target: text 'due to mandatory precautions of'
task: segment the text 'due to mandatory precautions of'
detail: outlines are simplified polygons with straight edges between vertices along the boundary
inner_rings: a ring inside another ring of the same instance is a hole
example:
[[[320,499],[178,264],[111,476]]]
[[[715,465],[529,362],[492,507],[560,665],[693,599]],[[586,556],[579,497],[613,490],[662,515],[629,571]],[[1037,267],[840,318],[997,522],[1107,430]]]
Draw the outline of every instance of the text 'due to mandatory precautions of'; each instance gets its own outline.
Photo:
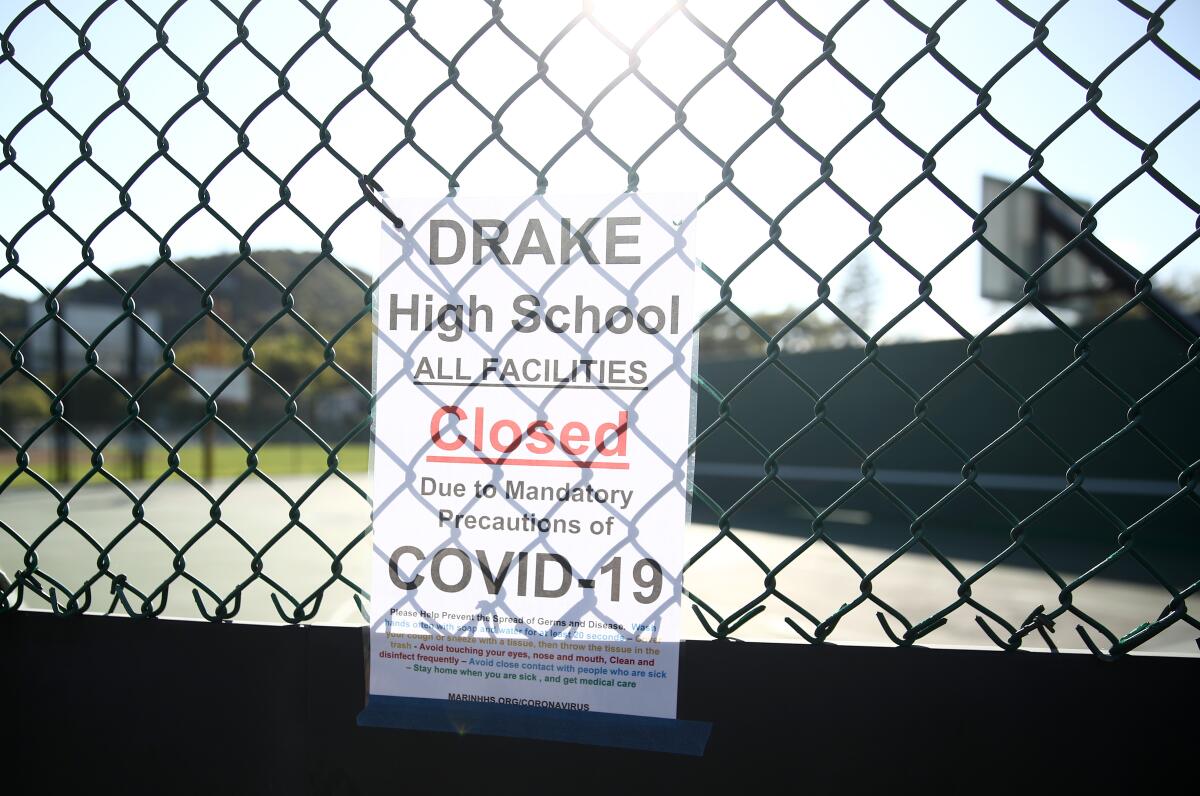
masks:
[[[383,225],[382,272],[375,298],[374,535],[372,568],[370,689],[373,694],[559,708],[673,718],[676,711],[684,530],[688,515],[689,439],[693,431],[693,262],[686,251],[693,218],[679,198],[628,194],[612,198],[447,198],[391,204],[403,225]]]

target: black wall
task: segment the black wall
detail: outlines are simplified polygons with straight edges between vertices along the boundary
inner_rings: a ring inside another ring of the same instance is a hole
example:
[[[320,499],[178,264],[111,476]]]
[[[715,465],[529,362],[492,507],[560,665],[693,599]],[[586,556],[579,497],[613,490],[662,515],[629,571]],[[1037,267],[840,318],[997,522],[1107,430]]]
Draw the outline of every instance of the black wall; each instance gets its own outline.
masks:
[[[11,793],[466,793],[687,792],[729,787],[823,793],[894,792],[922,786],[957,792],[988,792],[1143,783],[1156,774],[1174,773],[1194,782],[1197,660],[1133,657],[1110,663],[1078,655],[704,642],[684,642],[679,716],[715,722],[707,754],[702,759],[506,738],[359,728],[354,721],[365,700],[362,631],[358,628],[276,627],[94,617],[65,619],[21,611],[0,617],[0,697],[9,738],[4,744],[3,783]]]
[[[992,382],[977,365],[969,365],[927,401],[927,418],[967,454],[975,457],[1017,422],[1026,399],[1028,418],[1070,458],[1078,460],[1101,445],[1105,450],[1088,458],[1081,471],[1095,486],[1094,495],[1127,526],[1155,509],[1169,495],[1182,470],[1135,429],[1108,443],[1129,421],[1129,405],[1181,370],[1177,378],[1140,405],[1139,423],[1188,465],[1200,459],[1200,423],[1195,422],[1200,370],[1179,338],[1155,321],[1133,320],[1114,323],[1089,342],[1086,359],[1102,380],[1077,367],[1054,386],[1039,391],[1077,359],[1072,341],[1058,330],[993,335],[981,343],[979,363],[1010,385],[1017,399]],[[868,452],[884,444],[914,419],[916,403],[871,364],[831,391],[866,355],[861,347],[783,356],[782,362],[821,395],[825,416]],[[834,503],[870,516],[867,528],[832,523],[826,527],[836,539],[897,547],[909,537],[910,518],[871,486],[845,498],[864,462],[831,431],[818,425],[777,456],[782,468],[848,468],[851,472],[828,480],[785,474],[786,482],[819,509]],[[816,416],[818,404],[776,367],[768,367],[729,400],[730,415],[772,451]],[[1065,485],[1067,466],[1030,430],[1024,428],[977,460],[982,485],[993,475],[1052,478],[1038,488],[988,488],[1017,519],[1031,515]],[[1080,495],[1072,493],[1025,527],[1026,537],[1050,550],[1068,549],[1060,566],[1080,570],[1116,549],[1117,526]],[[949,494],[954,483],[921,486],[895,480],[886,471],[915,471],[953,478],[962,471],[963,460],[925,428],[913,428],[873,460],[880,480],[918,516]],[[932,540],[946,545],[948,554],[988,559],[1009,544],[1013,522],[970,491],[953,498],[924,519]],[[1200,566],[1200,511],[1195,500],[1178,500],[1139,528],[1135,544],[1184,583],[1194,582]],[[733,463],[762,469],[763,456],[726,426],[698,445],[696,485],[727,509],[755,484],[751,477],[732,477],[713,468],[714,463]],[[877,360],[923,395],[969,359],[966,340],[887,345],[878,350]],[[791,498],[773,484],[738,508],[731,524],[807,536],[812,524]],[[701,361],[700,375],[722,394],[735,389],[761,360]],[[1164,486],[1158,494],[1122,494],[1095,484],[1095,479],[1134,479]],[[698,400],[698,431],[704,431],[718,416],[718,401],[705,395]],[[697,500],[695,519],[713,522],[716,513]],[[1132,569],[1113,574],[1141,579],[1145,573]]]

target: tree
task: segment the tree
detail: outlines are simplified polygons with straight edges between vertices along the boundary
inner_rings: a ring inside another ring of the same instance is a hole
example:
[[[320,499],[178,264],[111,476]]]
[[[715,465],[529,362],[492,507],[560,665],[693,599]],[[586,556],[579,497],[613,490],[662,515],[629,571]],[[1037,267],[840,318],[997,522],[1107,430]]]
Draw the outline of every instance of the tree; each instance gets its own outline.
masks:
[[[14,374],[0,384],[0,426],[10,430],[20,421],[43,419],[49,417],[50,400],[44,392],[32,382],[18,374]]]

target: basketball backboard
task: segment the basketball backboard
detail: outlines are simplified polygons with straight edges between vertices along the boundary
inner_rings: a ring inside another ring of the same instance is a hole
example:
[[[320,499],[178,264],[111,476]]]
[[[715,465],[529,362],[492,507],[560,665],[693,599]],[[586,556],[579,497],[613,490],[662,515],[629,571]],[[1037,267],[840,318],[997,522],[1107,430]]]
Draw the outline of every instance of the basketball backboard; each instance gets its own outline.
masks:
[[[986,214],[987,228],[983,237],[1026,272],[1032,273],[1069,242],[1070,236],[1061,224],[1050,223],[1054,218],[1075,229],[1080,221],[1080,215],[1052,194],[1023,185],[1007,196]],[[1061,303],[1106,290],[1110,287],[1109,281],[1091,262],[1082,247],[1076,247],[1041,276],[1039,296],[1049,303]],[[1010,302],[1020,299],[1025,293],[1026,278],[1017,273],[986,247],[982,248],[981,263],[981,294],[984,298]],[[1011,181],[985,176],[983,180],[982,207],[986,208],[1011,186]],[[1087,208],[1091,203],[1075,199],[1079,206]]]
[[[128,373],[132,351],[137,350],[137,369],[141,372],[150,372],[164,361],[162,345],[132,319],[120,317],[125,313],[120,305],[82,302],[66,300],[60,315],[68,325],[87,342],[95,345],[99,366],[115,376]],[[52,321],[39,326],[22,348],[30,368],[38,372],[51,372],[56,369],[55,333],[62,334],[64,366],[71,372],[85,366],[85,346],[61,329],[58,323]],[[142,322],[157,333],[161,328],[161,315],[154,309],[140,309],[137,314]],[[27,321],[30,327],[44,319],[46,312],[43,302],[35,301],[27,306]]]
[[[235,366],[227,365],[202,364],[191,366],[188,370],[189,375],[209,394],[213,394],[233,373]],[[236,375],[220,394],[219,401],[237,404],[246,404],[250,402],[252,393],[249,370],[243,370]],[[189,390],[186,395],[192,400],[203,401],[204,397],[200,393]]]

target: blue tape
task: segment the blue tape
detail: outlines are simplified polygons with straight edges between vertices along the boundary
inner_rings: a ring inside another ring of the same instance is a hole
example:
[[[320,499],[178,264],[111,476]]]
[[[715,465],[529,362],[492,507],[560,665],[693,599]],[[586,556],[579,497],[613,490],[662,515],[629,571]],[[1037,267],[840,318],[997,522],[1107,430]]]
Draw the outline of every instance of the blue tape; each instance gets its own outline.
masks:
[[[359,726],[381,727],[537,739],[698,756],[703,755],[712,727],[711,722],[705,722],[544,708],[378,695],[372,694],[357,720]]]

